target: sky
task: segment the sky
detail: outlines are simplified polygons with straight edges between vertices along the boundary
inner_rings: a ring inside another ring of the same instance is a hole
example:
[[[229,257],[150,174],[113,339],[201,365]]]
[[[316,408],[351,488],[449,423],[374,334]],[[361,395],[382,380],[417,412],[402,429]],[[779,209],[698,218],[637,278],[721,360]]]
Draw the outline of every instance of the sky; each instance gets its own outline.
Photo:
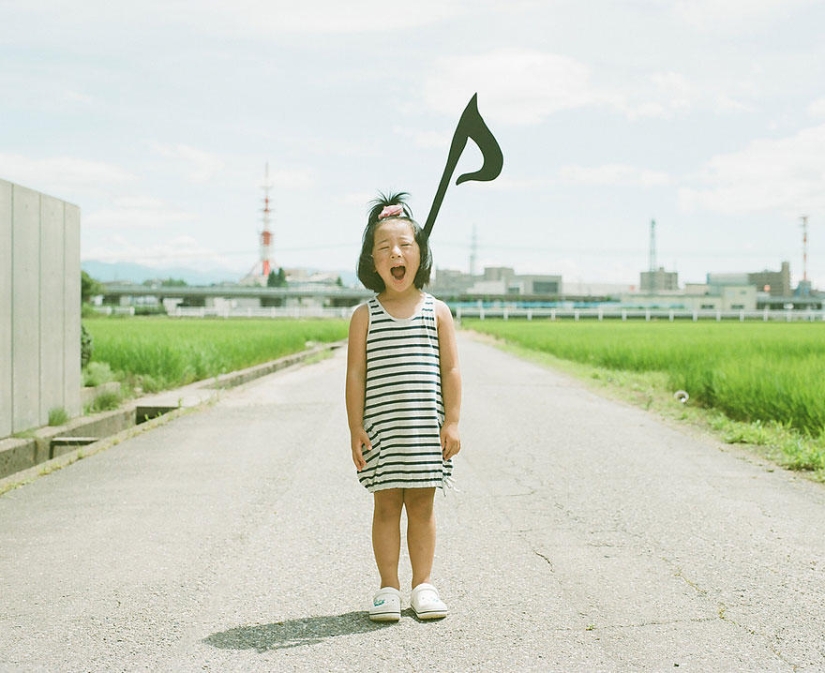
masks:
[[[469,271],[473,249],[477,267],[508,266],[523,274],[561,274],[564,282],[639,284],[639,273],[650,268],[651,220],[655,223],[655,264],[678,273],[680,284],[706,281],[706,274],[778,270],[788,260],[794,285],[803,278],[803,216],[807,216],[807,277],[825,290],[825,3],[819,0],[423,0],[404,3],[369,0],[197,0],[0,0],[0,178],[72,202],[81,208],[81,260],[134,262],[151,266],[222,270],[230,280],[248,273],[259,258],[265,168],[268,163],[275,266],[354,271],[369,203],[381,191],[408,191],[415,218],[424,223],[438,185],[458,118],[472,96],[503,151],[504,169],[495,181],[450,185],[431,237],[436,268]],[[454,175],[479,169],[482,156],[470,142]]]

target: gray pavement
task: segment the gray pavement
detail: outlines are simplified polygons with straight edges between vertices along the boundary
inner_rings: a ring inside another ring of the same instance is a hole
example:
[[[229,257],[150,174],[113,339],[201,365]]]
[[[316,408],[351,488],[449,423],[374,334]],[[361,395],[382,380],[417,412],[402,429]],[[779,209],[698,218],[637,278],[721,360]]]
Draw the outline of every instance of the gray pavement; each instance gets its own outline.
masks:
[[[465,392],[462,428],[464,450],[456,460],[457,492],[437,499],[439,538],[434,579],[453,612],[444,622],[419,623],[407,609],[397,625],[372,625],[364,610],[377,582],[369,539],[371,500],[352,474],[343,401],[344,350],[325,361],[276,373],[224,394],[218,403],[174,420],[0,497],[0,671],[825,671],[825,489],[731,449],[691,435],[639,409],[600,397],[572,379],[505,354],[466,334],[459,335]],[[404,554],[404,582],[410,577]]]

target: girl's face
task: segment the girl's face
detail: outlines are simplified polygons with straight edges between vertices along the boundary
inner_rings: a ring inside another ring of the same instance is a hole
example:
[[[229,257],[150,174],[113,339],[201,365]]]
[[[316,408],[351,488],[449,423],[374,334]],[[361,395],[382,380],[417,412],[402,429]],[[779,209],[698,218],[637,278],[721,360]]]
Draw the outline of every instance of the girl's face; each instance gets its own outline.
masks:
[[[397,292],[402,292],[414,285],[414,281],[420,265],[420,249],[415,240],[413,228],[409,222],[397,219],[388,219],[379,224],[375,231],[372,255],[376,271],[384,282],[387,289]]]

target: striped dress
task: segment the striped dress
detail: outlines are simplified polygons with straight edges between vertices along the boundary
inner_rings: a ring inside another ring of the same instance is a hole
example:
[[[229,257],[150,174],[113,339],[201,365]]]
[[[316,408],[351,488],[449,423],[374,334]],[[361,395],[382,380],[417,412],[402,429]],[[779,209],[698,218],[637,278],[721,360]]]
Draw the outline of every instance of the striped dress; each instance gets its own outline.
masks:
[[[370,317],[366,346],[366,385],[364,415],[364,427],[370,438],[372,450],[365,453],[366,467],[358,473],[359,481],[371,492],[392,488],[409,488],[442,487],[452,473],[452,461],[443,461],[439,430],[445,418],[441,387],[439,347],[434,298],[425,293],[423,302],[416,314],[408,319],[397,319],[388,314],[376,297],[367,302]]]

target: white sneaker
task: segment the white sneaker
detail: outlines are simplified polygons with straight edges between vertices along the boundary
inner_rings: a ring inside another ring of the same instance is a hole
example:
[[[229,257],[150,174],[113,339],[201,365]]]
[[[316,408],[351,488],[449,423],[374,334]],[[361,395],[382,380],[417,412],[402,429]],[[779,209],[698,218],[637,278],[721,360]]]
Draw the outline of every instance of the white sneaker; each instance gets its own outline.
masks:
[[[417,617],[422,620],[443,618],[447,616],[449,612],[448,608],[440,598],[437,590],[433,585],[426,583],[422,583],[414,588],[411,595],[411,606]]]
[[[392,587],[383,587],[374,596],[369,612],[369,616],[372,621],[397,621],[400,619],[401,607],[401,598],[400,591]]]

